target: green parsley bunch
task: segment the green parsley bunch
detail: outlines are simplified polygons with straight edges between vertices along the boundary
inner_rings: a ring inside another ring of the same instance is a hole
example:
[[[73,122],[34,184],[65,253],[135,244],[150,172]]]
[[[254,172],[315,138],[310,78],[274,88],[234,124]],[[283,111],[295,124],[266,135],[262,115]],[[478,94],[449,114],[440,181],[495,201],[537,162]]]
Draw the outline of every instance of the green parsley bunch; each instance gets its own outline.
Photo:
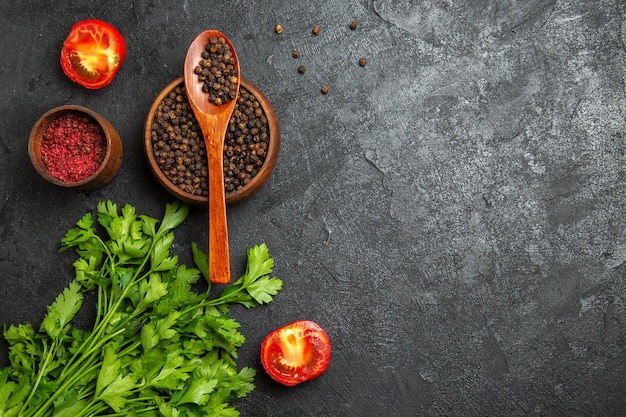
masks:
[[[119,213],[116,205],[109,201],[99,203],[97,209],[100,234],[108,235],[105,240],[100,237],[90,213],[83,216],[61,241],[61,252],[74,247],[78,257],[74,264],[76,276],[49,307],[38,331],[29,323],[4,327],[4,336],[9,344],[10,365],[0,371],[0,417],[66,417],[111,416],[148,417],[239,416],[237,409],[229,404],[230,400],[243,397],[252,391],[255,370],[247,367],[237,370],[237,350],[245,341],[238,324],[228,313],[230,304],[241,304],[248,308],[271,302],[282,286],[282,280],[271,276],[274,262],[265,243],[249,249],[246,272],[240,279],[226,287],[218,297],[211,297],[207,257],[195,244],[191,245],[194,268],[179,264],[178,257],[172,253],[173,231],[187,217],[188,207],[178,202],[167,204],[162,221],[143,215],[137,215],[134,207],[126,204]],[[72,326],[71,321],[83,305],[83,300],[87,292],[96,293],[95,322],[89,331]],[[202,277],[209,283],[209,290],[201,295],[191,287]]]

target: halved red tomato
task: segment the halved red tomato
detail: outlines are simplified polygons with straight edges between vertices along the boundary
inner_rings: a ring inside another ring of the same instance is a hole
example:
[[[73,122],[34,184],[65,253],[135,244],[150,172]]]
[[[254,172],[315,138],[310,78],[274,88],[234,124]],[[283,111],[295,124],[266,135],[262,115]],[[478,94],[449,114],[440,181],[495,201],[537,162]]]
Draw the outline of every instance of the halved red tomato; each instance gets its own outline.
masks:
[[[98,89],[107,85],[113,80],[125,58],[126,46],[123,36],[115,27],[108,23],[97,19],[88,19],[77,22],[71,29],[63,45],[60,61],[64,73],[73,81],[89,89]]]
[[[319,376],[327,369],[331,356],[331,346],[329,337],[322,327],[313,321],[305,320],[299,320],[276,329],[263,340],[261,347],[261,362],[267,373],[275,380],[285,385],[292,386],[310,380]]]

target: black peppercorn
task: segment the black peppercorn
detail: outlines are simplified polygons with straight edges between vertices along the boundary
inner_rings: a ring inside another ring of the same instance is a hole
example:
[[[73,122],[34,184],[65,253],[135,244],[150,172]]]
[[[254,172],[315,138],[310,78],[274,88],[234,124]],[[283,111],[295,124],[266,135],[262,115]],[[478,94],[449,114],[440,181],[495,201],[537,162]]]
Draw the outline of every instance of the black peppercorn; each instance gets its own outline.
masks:
[[[235,58],[229,45],[224,37],[219,37],[211,36],[202,54],[202,58],[194,69],[194,73],[198,75],[198,79],[203,82],[202,91],[208,94],[208,100],[217,106],[228,102],[235,98],[237,94],[236,87],[238,77]]]
[[[187,193],[204,197],[208,196],[206,147],[201,137],[201,130],[189,105],[183,84],[173,89],[157,108],[151,129],[152,147],[157,164],[166,177],[176,186]],[[242,85],[226,134],[224,146],[224,185],[226,193],[233,192],[247,184],[254,178],[265,161],[269,144],[269,122],[257,98]],[[179,116],[170,117],[172,107],[171,103],[176,103]]]

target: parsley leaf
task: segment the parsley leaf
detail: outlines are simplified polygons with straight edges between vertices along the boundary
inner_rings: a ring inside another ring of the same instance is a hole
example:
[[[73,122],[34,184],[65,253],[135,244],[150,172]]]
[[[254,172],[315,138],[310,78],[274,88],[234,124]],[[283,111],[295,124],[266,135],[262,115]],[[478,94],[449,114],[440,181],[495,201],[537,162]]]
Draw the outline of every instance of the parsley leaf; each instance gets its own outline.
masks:
[[[81,309],[83,297],[80,291],[80,284],[73,280],[68,287],[62,292],[48,308],[48,311],[42,322],[42,327],[51,338],[55,339],[59,337],[62,333],[67,332],[66,326],[74,316]]]

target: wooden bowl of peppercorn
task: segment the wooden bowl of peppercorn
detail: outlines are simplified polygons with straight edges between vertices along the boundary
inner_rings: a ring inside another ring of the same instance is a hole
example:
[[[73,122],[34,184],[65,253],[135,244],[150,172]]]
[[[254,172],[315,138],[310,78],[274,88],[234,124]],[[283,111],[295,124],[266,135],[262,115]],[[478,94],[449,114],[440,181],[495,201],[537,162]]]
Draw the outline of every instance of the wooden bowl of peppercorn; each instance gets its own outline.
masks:
[[[207,171],[207,159],[204,138],[187,99],[184,83],[184,77],[180,77],[168,84],[156,97],[149,111],[144,128],[144,149],[150,169],[160,184],[170,193],[182,201],[199,206],[206,206],[208,202]],[[248,197],[259,189],[268,179],[276,164],[280,147],[280,134],[277,119],[273,108],[267,98],[254,84],[242,77],[236,105],[226,134],[224,148],[224,180],[226,204],[231,205]]]
[[[51,183],[59,186],[81,190],[89,190],[98,188],[110,182],[116,175],[121,165],[123,150],[121,139],[117,131],[109,121],[93,110],[77,105],[63,105],[52,109],[41,116],[34,125],[31,131],[28,144],[28,154],[35,169],[42,177]]]

